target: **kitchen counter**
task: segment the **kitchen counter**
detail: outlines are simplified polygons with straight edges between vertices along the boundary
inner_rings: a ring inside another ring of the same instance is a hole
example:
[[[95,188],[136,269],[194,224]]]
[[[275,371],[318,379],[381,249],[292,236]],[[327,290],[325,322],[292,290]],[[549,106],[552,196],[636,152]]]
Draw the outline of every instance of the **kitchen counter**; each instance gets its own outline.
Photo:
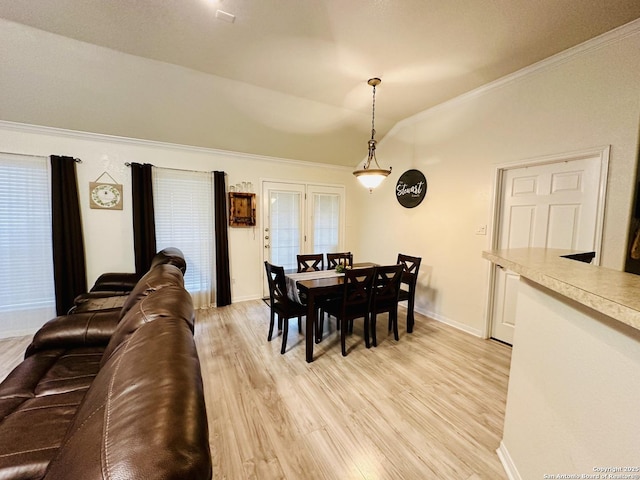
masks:
[[[533,248],[483,252],[484,258],[519,275],[518,288],[511,291],[515,305],[515,328],[502,442],[497,452],[510,479],[567,478],[614,478],[598,474],[600,467],[638,468],[638,445],[640,441],[640,419],[636,402],[640,395],[640,277],[562,257],[575,251]],[[637,475],[640,471],[619,470]]]
[[[483,251],[483,257],[534,282],[634,328],[640,330],[640,276],[593,265],[561,257],[564,255],[577,253],[570,250],[533,248],[524,248],[520,249]]]

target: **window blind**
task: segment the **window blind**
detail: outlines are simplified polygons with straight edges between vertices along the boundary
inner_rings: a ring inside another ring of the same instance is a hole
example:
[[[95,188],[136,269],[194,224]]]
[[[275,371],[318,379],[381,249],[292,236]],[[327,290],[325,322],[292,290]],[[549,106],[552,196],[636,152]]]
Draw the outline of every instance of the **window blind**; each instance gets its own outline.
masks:
[[[153,172],[153,188],[157,250],[171,246],[179,248],[184,254],[187,261],[187,270],[185,276],[185,287],[192,296],[196,308],[207,306],[213,304],[213,277],[214,233],[213,222],[214,218],[213,205],[213,178],[211,172],[197,172],[154,167]]]
[[[38,327],[55,315],[55,296],[53,274],[50,177],[50,166],[48,158],[22,155],[14,155],[2,153],[0,157],[0,266],[0,331],[5,332],[26,332]]]
[[[313,248],[315,252],[338,252],[340,227],[340,203],[341,197],[335,194],[313,193],[314,217],[314,246]]]

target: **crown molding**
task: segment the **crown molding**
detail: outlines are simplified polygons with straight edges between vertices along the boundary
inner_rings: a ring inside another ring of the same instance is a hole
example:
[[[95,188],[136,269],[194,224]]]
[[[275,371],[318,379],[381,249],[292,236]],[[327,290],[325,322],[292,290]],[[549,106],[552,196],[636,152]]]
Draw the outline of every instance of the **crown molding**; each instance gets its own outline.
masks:
[[[54,127],[36,125],[0,120],[0,128],[17,132],[50,135],[68,138],[142,147],[150,147],[183,152],[199,153],[203,154],[229,158],[230,157],[246,160],[254,160],[281,164],[331,169],[343,171],[351,171],[352,167],[276,157],[217,149],[164,142],[88,132],[79,131]]]
[[[640,18],[630,22],[561,52],[482,86],[406,118],[395,124],[385,137],[392,136],[397,130],[414,124],[435,113],[452,107],[476,97],[480,96],[522,78],[542,70],[552,68],[580,56],[620,41],[628,37],[640,33]]]

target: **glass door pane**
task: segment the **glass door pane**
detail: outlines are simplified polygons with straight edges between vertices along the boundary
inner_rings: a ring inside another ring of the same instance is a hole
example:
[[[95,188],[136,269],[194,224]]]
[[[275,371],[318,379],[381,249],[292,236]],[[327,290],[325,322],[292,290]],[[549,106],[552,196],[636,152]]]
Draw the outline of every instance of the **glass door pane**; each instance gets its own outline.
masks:
[[[309,225],[312,227],[309,232],[311,249],[311,253],[328,253],[341,251],[343,244],[343,226],[344,222],[343,205],[344,189],[340,187],[317,186],[311,185],[308,188],[311,204],[309,210],[311,214]]]
[[[265,214],[264,218],[266,219],[264,230],[265,260],[276,265],[282,266],[287,270],[294,270],[298,267],[296,257],[301,251],[304,240],[304,219],[303,215],[304,185],[268,182],[264,184]]]

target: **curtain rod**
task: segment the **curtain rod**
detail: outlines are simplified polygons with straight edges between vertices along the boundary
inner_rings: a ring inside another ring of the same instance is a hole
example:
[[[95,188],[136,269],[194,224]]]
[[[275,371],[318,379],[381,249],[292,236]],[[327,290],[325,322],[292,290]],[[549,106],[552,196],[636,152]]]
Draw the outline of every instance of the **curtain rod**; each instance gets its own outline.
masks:
[[[215,171],[204,171],[189,169],[181,169],[169,167],[159,167],[152,164],[151,165],[155,168],[178,171],[184,172],[201,173],[212,173]],[[130,162],[125,162],[125,166],[129,167],[133,164]]]
[[[0,154],[15,155],[21,156],[25,156],[41,158],[50,158],[50,156],[42,155],[37,155],[21,153],[11,152],[0,151]],[[82,159],[74,157],[73,160],[77,163],[82,163]]]

